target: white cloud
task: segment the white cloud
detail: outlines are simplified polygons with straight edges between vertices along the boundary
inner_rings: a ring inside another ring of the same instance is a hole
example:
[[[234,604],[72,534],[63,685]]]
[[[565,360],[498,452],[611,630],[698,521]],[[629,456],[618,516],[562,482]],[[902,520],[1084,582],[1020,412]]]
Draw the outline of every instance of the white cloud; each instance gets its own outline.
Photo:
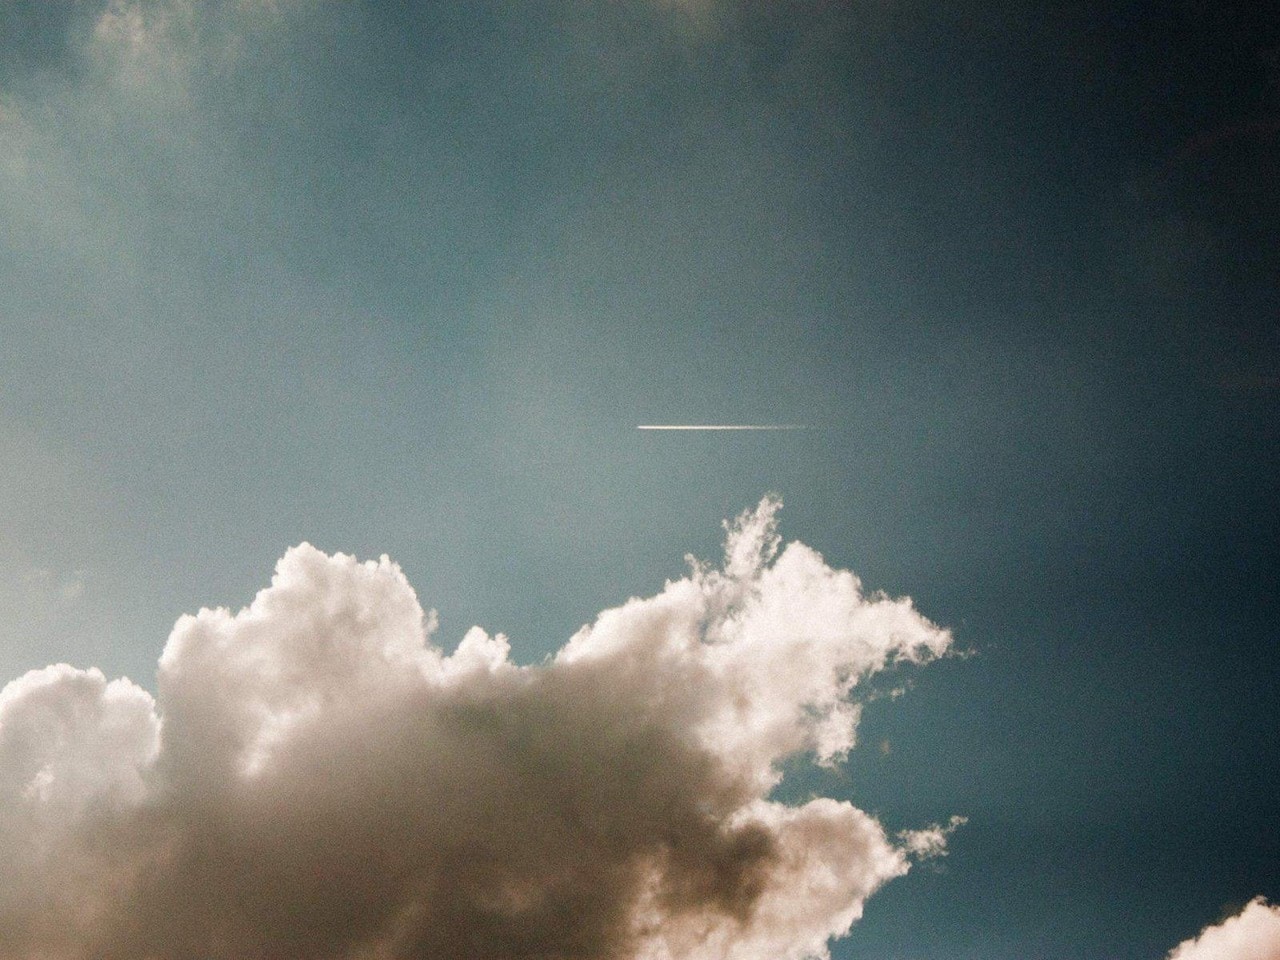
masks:
[[[1207,927],[1196,938],[1182,942],[1169,955],[1169,960],[1280,960],[1280,907],[1268,904],[1259,896],[1245,906],[1241,912],[1216,925]]]
[[[789,960],[826,956],[826,942],[847,932],[876,888],[907,871],[912,855],[940,853],[946,832],[934,827],[892,843],[876,820],[848,803],[822,798],[794,808],[767,799],[784,758],[807,750],[832,763],[853,745],[857,713],[848,699],[860,680],[896,661],[923,661],[946,652],[951,638],[902,601],[862,594],[858,580],[798,543],[779,549],[771,500],[730,527],[724,569],[700,566],[656,595],[605,611],[544,665],[514,665],[505,639],[474,628],[450,656],[428,642],[435,626],[397,566],[295,547],[280,560],[273,582],[243,611],[207,610],[179,619],[160,660],[156,701],[131,683],[62,665],[27,674],[0,693],[0,936],[13,960],[104,958],[318,958],[503,957]]]
[[[903,831],[898,834],[904,848],[916,857],[924,859],[947,855],[947,839],[954,831],[967,822],[967,818],[962,816],[952,816],[946,825],[933,825],[923,829]]]

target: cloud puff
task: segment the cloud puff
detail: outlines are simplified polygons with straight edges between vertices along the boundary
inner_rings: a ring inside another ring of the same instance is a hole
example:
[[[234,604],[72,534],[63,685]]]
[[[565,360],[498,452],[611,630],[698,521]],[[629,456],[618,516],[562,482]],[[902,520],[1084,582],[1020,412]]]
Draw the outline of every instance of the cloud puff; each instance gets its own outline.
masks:
[[[1259,896],[1245,906],[1240,913],[1202,931],[1196,938],[1183,942],[1169,954],[1169,960],[1280,960],[1280,907],[1268,904]]]
[[[549,957],[673,960],[824,957],[828,940],[846,933],[872,891],[908,869],[911,855],[941,851],[943,831],[894,844],[877,821],[848,803],[822,798],[794,807],[768,799],[784,758],[804,751],[833,764],[853,745],[857,713],[849,698],[859,681],[897,661],[921,662],[944,653],[951,639],[903,600],[864,594],[855,575],[829,568],[815,551],[795,542],[779,550],[772,499],[730,524],[723,568],[699,565],[656,595],[604,612],[542,665],[513,664],[505,638],[473,627],[450,656],[429,642],[435,624],[395,563],[329,556],[304,543],[281,558],[271,585],[240,613],[207,609],[178,620],[160,660],[156,699],[132,683],[61,665],[29,673],[0,692],[0,934],[12,960],[254,960]]]

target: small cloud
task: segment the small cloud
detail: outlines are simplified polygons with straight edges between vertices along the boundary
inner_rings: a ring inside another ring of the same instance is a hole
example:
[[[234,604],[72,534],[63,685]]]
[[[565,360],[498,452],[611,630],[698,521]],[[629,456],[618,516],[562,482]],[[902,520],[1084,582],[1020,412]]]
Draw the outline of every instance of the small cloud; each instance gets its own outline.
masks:
[[[953,815],[945,826],[936,824],[923,829],[903,831],[898,834],[899,839],[906,851],[915,858],[921,860],[947,856],[947,841],[951,834],[958,828],[968,822],[966,817]]]
[[[39,565],[31,567],[19,575],[18,580],[28,602],[42,604],[72,601],[82,596],[85,590],[85,570],[75,570],[68,574],[61,575],[51,567]]]

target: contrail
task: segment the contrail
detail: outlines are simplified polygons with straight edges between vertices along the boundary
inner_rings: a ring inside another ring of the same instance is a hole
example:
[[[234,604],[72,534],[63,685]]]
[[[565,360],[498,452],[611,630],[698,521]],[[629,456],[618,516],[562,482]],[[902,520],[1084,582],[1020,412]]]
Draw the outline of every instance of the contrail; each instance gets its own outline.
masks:
[[[680,425],[638,425],[637,430],[658,431],[748,431],[771,430],[800,430],[811,429],[810,425],[798,424],[684,424]]]

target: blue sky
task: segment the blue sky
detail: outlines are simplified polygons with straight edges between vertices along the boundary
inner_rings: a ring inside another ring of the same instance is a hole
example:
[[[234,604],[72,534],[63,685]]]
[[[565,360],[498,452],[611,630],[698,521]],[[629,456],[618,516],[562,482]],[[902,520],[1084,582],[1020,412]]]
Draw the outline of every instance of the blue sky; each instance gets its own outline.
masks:
[[[291,544],[398,560],[451,647],[473,623],[509,634],[516,661],[537,663],[599,612],[683,574],[685,553],[715,558],[724,520],[779,492],[782,531],[951,628],[965,655],[911,674],[908,694],[866,705],[857,749],[841,772],[797,771],[802,785],[855,802],[897,830],[965,814],[947,857],[887,885],[833,955],[840,958],[1154,957],[1257,894],[1279,898],[1275,622],[1280,96],[1276,18],[1250,6],[1026,5],[665,0],[441,3],[14,0],[0,18],[0,677],[63,660],[152,685],[157,654],[180,613],[247,603]],[[637,423],[811,423],[817,430],[733,435],[637,433]]]

